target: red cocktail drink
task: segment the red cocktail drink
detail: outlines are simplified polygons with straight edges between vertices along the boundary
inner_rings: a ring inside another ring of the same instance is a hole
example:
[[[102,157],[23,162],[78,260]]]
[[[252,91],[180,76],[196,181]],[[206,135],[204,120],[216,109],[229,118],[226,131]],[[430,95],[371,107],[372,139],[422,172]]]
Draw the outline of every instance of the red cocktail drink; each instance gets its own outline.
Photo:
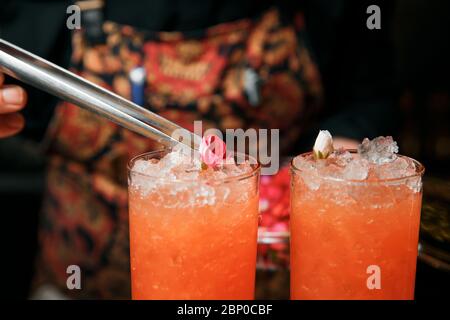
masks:
[[[422,165],[416,161],[402,156],[395,156],[395,160],[380,164],[372,163],[356,153],[341,151],[326,159],[315,160],[311,153],[301,155],[293,160],[291,168],[292,181],[290,226],[291,230],[291,298],[296,299],[414,299],[414,289],[422,193],[421,177],[424,170]]]
[[[133,159],[130,165],[129,181],[130,249],[131,259],[132,293],[133,299],[254,299],[254,291],[258,213],[258,196],[259,166],[247,162],[241,165],[231,164],[219,168],[202,170],[198,163],[194,163],[188,159],[179,159],[180,153],[155,152]]]

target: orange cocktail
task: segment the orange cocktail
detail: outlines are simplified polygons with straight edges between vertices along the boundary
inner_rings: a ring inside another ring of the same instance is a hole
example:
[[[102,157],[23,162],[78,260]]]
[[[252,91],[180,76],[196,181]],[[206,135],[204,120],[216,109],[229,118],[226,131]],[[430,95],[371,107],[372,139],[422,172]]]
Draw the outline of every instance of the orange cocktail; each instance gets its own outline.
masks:
[[[233,165],[219,169],[200,169],[178,153],[157,152],[147,154],[134,159],[130,165],[129,179],[130,253],[131,257],[132,299],[254,299],[254,291],[258,213],[258,194],[259,166],[249,164]]]
[[[292,180],[290,229],[291,227],[291,298],[296,299],[414,299],[414,289],[422,192],[421,181],[424,166],[413,160],[399,155],[395,161],[381,165],[370,163],[356,154],[340,151],[344,158],[339,155],[321,160],[314,160],[311,153],[302,155],[293,160],[291,168]]]

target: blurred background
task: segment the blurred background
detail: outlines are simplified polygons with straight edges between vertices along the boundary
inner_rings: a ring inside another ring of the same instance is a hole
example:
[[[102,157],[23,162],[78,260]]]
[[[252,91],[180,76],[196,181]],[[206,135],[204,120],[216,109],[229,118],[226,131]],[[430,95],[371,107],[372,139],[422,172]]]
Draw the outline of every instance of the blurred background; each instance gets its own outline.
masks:
[[[416,298],[450,297],[450,82],[450,18],[450,2],[446,0],[395,0],[391,1],[297,0],[294,6],[290,1],[274,2],[275,5],[303,11],[304,27],[313,57],[317,63],[324,86],[324,105],[298,142],[296,149],[290,155],[306,150],[312,145],[312,137],[319,127],[326,129],[333,127],[338,132],[345,125],[344,136],[361,140],[365,125],[370,139],[378,135],[392,135],[398,143],[401,153],[422,161],[426,168],[424,207],[422,214],[421,251],[417,273]],[[26,128],[20,135],[0,141],[0,209],[3,229],[1,246],[6,278],[1,290],[4,297],[22,299],[29,297],[31,281],[33,277],[37,246],[37,227],[44,190],[46,161],[44,136],[56,104],[56,99],[27,86],[30,103],[24,112],[27,120]],[[64,67],[68,67],[71,51],[69,30],[65,29],[66,9],[71,1],[10,1],[0,0],[0,37],[16,44]],[[368,96],[378,96],[385,101],[369,100],[373,105],[365,113],[379,126],[375,129],[369,128],[370,123],[360,122],[361,130],[353,130],[342,120],[354,111],[353,107],[342,107],[350,98],[342,92],[357,92],[359,104]],[[271,280],[270,288],[259,288],[260,297],[286,297],[288,282],[284,272],[273,271],[270,275],[258,273],[259,279]],[[366,30],[367,4],[378,4],[381,8],[382,30]],[[379,81],[369,91],[358,86],[375,76]],[[150,1],[153,12],[158,10],[157,2]],[[250,11],[252,4],[250,0],[248,8],[243,5],[242,11]],[[371,70],[384,70],[374,74]],[[7,82],[14,83],[10,77]]]

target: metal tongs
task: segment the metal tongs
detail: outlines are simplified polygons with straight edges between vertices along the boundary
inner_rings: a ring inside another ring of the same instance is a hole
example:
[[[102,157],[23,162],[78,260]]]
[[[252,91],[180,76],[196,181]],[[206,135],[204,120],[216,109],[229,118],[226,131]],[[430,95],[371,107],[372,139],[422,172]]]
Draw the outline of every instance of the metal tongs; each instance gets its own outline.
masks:
[[[150,111],[79,76],[46,60],[8,42],[0,39],[0,71],[57,97],[93,112],[112,121],[121,126],[149,138],[153,139],[167,147],[172,147],[180,142],[187,145],[194,150],[198,150],[200,137],[168,120]]]

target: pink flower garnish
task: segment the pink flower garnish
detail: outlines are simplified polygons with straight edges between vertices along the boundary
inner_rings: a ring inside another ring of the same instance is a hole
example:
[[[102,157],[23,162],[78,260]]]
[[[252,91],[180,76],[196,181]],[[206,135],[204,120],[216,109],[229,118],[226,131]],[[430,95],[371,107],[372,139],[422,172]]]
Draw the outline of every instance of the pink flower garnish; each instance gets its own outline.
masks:
[[[215,167],[222,163],[226,156],[226,146],[225,142],[221,140],[218,136],[213,135],[203,136],[199,149],[202,161],[208,166]]]

